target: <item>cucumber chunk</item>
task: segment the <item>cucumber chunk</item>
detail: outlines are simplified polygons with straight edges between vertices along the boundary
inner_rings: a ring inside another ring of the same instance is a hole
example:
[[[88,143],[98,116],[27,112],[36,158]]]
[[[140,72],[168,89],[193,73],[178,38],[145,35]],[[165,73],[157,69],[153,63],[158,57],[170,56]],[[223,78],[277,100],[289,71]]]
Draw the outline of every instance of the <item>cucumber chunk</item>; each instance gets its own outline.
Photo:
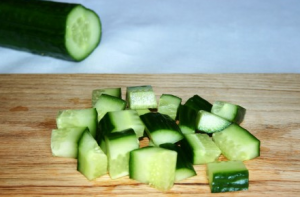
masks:
[[[130,151],[134,150],[139,148],[139,142],[136,137],[134,130],[130,128],[123,131],[116,132],[105,135],[106,155],[107,153],[108,161],[108,170],[109,174],[112,179],[116,179],[125,176],[129,174],[129,155]]]
[[[78,146],[78,151],[77,170],[80,172],[89,180],[92,180],[97,178],[103,175],[107,174],[107,157],[95,140],[93,136],[91,134],[87,128],[83,133]]]
[[[101,95],[104,94],[110,95],[113,96],[120,98],[121,98],[121,88],[119,87],[115,87],[117,88],[110,88],[96,89],[92,91],[92,104],[93,108],[94,106],[98,100]]]
[[[49,56],[72,61],[81,61],[90,55],[98,45],[100,42],[102,31],[100,18],[95,12],[79,4],[48,1],[26,0],[0,0],[0,21],[0,46],[30,52],[36,54]]]
[[[192,134],[184,134],[185,138],[180,143],[189,160],[194,164],[196,165],[200,164],[204,164],[216,161],[219,157],[221,153],[221,151],[217,146],[207,134],[203,134],[196,133]]]
[[[179,141],[184,137],[179,127],[174,120],[167,115],[158,113],[148,113],[146,114],[140,116],[140,117],[144,124],[146,129],[145,130],[147,135],[153,143],[157,146],[164,143],[175,143]]]
[[[130,153],[129,172],[129,177],[139,182],[149,184],[150,186],[162,191],[167,191],[171,189],[174,183],[175,179],[176,162],[177,158],[177,152],[163,148],[151,146],[152,147],[145,147],[131,151]]]
[[[99,98],[97,102],[95,103],[94,108],[96,108],[98,115],[98,121],[100,121],[107,112],[113,111],[117,111],[124,110],[126,107],[126,101],[120,98],[113,96],[105,94],[102,94]]]
[[[203,110],[200,110],[197,115],[196,122],[196,126],[198,130],[208,133],[212,133],[216,132],[221,131],[226,128],[231,124],[231,122],[225,119],[211,113]]]
[[[240,126],[236,124],[233,124],[228,127],[222,131],[213,134],[213,139],[216,144],[220,149],[222,153],[227,159],[232,160],[239,160],[243,161],[252,159],[258,157],[260,154],[260,141],[253,135],[248,131]]]
[[[96,134],[97,126],[98,122],[97,113],[96,109],[92,108],[89,108],[85,109],[70,109],[59,111],[56,120],[57,128],[59,129],[71,127],[88,127],[90,132],[94,137]]]
[[[188,106],[193,109],[197,111],[202,110],[209,111],[210,113],[212,106],[212,104],[198,95],[193,95],[195,96],[190,97],[186,102],[184,105]]]
[[[53,156],[64,157],[73,158],[77,158],[78,146],[78,142],[86,128],[87,127],[76,127],[70,128],[72,127],[68,128],[58,129],[54,129],[52,130],[51,139],[51,148],[52,154]]]
[[[158,110],[159,113],[168,115],[173,119],[175,120],[177,116],[177,112],[180,106],[182,99],[174,95],[168,94],[163,94],[160,96]]]
[[[137,112],[139,116],[147,113],[152,112],[148,109],[136,109]]]
[[[155,94],[154,94],[152,86],[148,85],[144,85],[146,86],[135,86],[127,87],[126,98],[126,99],[128,103],[128,107],[131,109],[140,109],[157,108],[157,103]]]
[[[99,123],[99,128],[98,130],[96,140],[97,138],[98,143],[100,143],[102,137],[100,136],[103,134],[105,135],[109,133],[117,132],[131,128],[135,131],[137,139],[143,136],[144,134],[144,129],[145,127],[142,121],[139,116],[135,110],[122,110],[120,111],[115,111],[107,112],[104,117],[103,117]]]
[[[165,143],[167,144],[161,144],[160,147],[175,151],[177,152],[176,170],[175,175],[175,182],[179,182],[180,181],[188,178],[197,175],[195,170],[192,164],[188,159],[186,156],[186,154],[181,147],[175,144],[169,143]]]
[[[215,114],[221,117],[237,124],[239,124],[243,121],[246,111],[246,109],[238,105],[222,101],[215,101],[211,110],[211,113]]]
[[[188,106],[184,105],[181,105],[179,111],[178,116],[179,122],[179,126],[183,134],[186,134],[195,133],[196,129],[196,120],[198,111],[197,111],[193,109]]]
[[[249,174],[248,170],[242,161],[224,161],[220,162],[216,162],[207,164],[207,172],[206,172],[211,190],[212,193],[227,192],[235,191],[248,190],[249,184]]]

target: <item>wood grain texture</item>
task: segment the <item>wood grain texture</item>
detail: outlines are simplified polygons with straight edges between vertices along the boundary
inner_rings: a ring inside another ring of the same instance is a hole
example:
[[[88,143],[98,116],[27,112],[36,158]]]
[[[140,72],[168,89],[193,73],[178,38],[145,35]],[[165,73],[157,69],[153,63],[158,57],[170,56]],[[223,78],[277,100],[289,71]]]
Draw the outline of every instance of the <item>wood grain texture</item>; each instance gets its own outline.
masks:
[[[189,196],[196,194],[207,196],[298,196],[300,191],[300,74],[206,74],[184,75],[111,75],[107,74],[83,75],[9,75],[2,74],[0,78],[0,196],[7,196],[163,196]],[[250,172],[250,187],[248,191],[218,194],[211,194],[205,175],[205,165],[195,166],[198,175],[175,184],[171,190],[164,193],[125,177],[113,181],[106,175],[94,181],[89,181],[76,171],[76,159],[59,158],[51,156],[50,143],[51,130],[55,128],[55,118],[58,111],[63,109],[91,107],[91,93],[93,89],[111,87],[122,87],[124,96],[126,86],[145,85],[153,85],[157,98],[163,93],[174,94],[181,97],[184,103],[192,95],[197,94],[212,102],[216,100],[223,100],[242,105],[247,109],[246,117],[242,125],[261,140],[261,157],[245,162]]]

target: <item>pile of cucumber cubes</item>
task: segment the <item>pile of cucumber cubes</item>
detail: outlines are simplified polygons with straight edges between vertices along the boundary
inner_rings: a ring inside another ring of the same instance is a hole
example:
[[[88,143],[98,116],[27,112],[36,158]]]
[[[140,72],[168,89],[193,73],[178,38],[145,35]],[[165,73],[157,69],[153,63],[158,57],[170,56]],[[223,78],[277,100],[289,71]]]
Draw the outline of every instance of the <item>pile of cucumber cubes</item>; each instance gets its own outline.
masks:
[[[85,109],[69,109],[60,111],[56,117],[57,129],[52,129],[51,142],[51,148],[53,156],[77,158],[77,170],[83,174],[88,180],[93,180],[107,174],[113,179],[127,176],[131,179],[147,184],[161,191],[169,191],[175,183],[197,175],[193,165],[206,165],[208,182],[212,193],[245,190],[249,187],[249,172],[243,161],[255,158],[260,155],[260,141],[248,131],[239,125],[243,120],[246,111],[243,107],[228,102],[218,101],[211,103],[197,95],[192,96],[183,105],[180,97],[170,94],[162,94],[157,102],[152,86],[148,85],[127,87],[126,92],[126,98],[122,99],[121,88],[108,88],[93,90],[92,95],[92,107]],[[149,145],[141,147],[140,141],[144,138],[149,138]],[[218,157],[222,154],[227,160],[220,161]]]

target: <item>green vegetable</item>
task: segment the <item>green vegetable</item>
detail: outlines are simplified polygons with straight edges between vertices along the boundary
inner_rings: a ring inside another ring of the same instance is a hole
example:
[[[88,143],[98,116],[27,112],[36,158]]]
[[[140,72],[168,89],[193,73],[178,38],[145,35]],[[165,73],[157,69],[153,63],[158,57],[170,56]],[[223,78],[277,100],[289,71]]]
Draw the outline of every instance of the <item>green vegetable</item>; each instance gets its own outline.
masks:
[[[217,101],[213,103],[213,106],[210,112],[230,121],[239,124],[243,121],[246,111],[246,109],[238,105],[233,104],[228,102],[221,101]]]
[[[25,0],[0,0],[0,46],[21,50],[41,55],[51,56],[57,58],[74,61],[81,61],[90,55],[100,42],[101,34],[101,23],[98,15],[93,11],[84,7],[80,4],[53,2],[55,1]]]
[[[202,110],[200,110],[197,115],[196,122],[196,127],[197,129],[206,133],[212,133],[216,132],[221,131],[226,128],[231,124],[231,122],[223,118],[209,112]]]
[[[77,170],[80,172],[89,180],[92,180],[97,178],[103,175],[107,174],[107,157],[95,140],[87,128],[83,133],[78,145],[78,151]]]
[[[127,87],[126,95],[126,99],[128,104],[128,108],[133,109],[140,109],[157,108],[157,103],[155,94],[154,94],[152,86],[146,85],[144,86],[135,86]]]
[[[159,101],[158,112],[164,114],[168,115],[173,119],[175,120],[177,115],[177,112],[180,106],[182,99],[174,95],[168,94],[162,94],[160,97]]]
[[[232,124],[221,132],[217,132],[213,134],[213,139],[216,144],[220,149],[222,153],[227,159],[232,160],[241,160],[243,161],[252,159],[258,157],[260,154],[260,141],[253,135],[248,131],[240,126],[236,124]]]
[[[242,161],[225,161],[221,162],[207,163],[207,175],[209,183],[211,190],[212,193],[225,192],[247,190],[249,185],[249,174],[248,170]]]
[[[166,191],[170,189],[173,185],[175,180],[175,175],[177,155],[176,151],[169,150],[164,148],[150,146],[134,150],[130,152],[129,173],[130,178],[143,183],[146,183],[155,188],[162,191]]]

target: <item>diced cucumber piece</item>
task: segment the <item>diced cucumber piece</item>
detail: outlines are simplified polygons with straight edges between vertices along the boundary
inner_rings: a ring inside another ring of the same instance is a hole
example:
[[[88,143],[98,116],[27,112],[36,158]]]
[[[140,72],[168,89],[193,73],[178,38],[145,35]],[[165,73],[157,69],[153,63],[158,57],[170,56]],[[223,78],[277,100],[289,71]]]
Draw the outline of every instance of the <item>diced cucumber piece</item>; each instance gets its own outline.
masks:
[[[236,124],[233,124],[228,127],[222,131],[213,134],[213,139],[216,144],[220,149],[222,153],[227,159],[232,160],[239,160],[243,161],[252,159],[259,156],[260,154],[260,141],[253,135],[248,131],[240,126]]]
[[[176,162],[177,158],[177,152],[163,148],[151,146],[134,150],[130,152],[129,173],[130,178],[140,182],[148,184],[153,187],[159,190],[164,191],[171,189],[174,183],[175,179]]]
[[[147,135],[153,142],[156,146],[157,146],[164,143],[175,143],[183,139],[183,135],[179,127],[174,120],[167,115],[158,113],[149,113],[145,114],[140,116],[140,117],[144,124],[146,129],[145,130]]]
[[[188,158],[192,163],[196,165],[199,164],[207,164],[205,163],[213,162],[217,160],[221,153],[220,149],[217,146],[207,134],[193,133],[195,134],[187,134],[183,135],[185,136],[184,140],[181,141],[181,145],[183,148]]]
[[[97,178],[103,175],[107,174],[107,157],[105,154],[98,145],[96,141],[87,128],[83,133],[78,146],[78,155],[77,166],[77,170],[83,174],[88,180],[92,180]]]
[[[231,122],[227,120],[209,112],[202,110],[200,110],[197,115],[196,122],[196,126],[198,130],[208,133],[212,133],[221,131],[226,128],[231,124]]]
[[[235,123],[239,124],[243,121],[246,111],[246,109],[238,105],[222,101],[217,101],[213,103],[213,106],[211,110],[211,113],[215,114],[223,118]]]
[[[113,96],[105,94],[101,94],[99,98],[97,102],[96,102],[94,106],[96,109],[98,113],[98,121],[100,121],[107,112],[112,111],[117,111],[124,110],[126,107],[126,101],[120,98]]]
[[[130,151],[134,150],[138,148],[139,148],[139,142],[133,129],[130,128],[123,131],[111,133],[105,135],[105,143],[107,152],[108,162],[108,171],[111,178],[114,179],[119,178],[125,176],[129,174],[129,155]]]
[[[168,115],[173,119],[175,120],[177,116],[177,112],[180,106],[182,99],[174,95],[168,94],[163,94],[160,96],[158,110],[159,113]]]
[[[140,109],[157,108],[157,102],[156,97],[153,90],[152,86],[148,85],[144,85],[146,86],[135,86],[127,87],[126,98],[128,105],[129,108],[132,109]]]
[[[52,130],[51,139],[51,148],[52,154],[53,156],[64,157],[73,158],[77,158],[78,146],[78,142],[86,128],[87,127],[76,127],[70,128],[72,127],[68,128],[58,129],[54,129]]]
[[[209,111],[210,113],[212,106],[212,104],[198,95],[194,95],[194,96],[189,98],[184,105],[188,106],[197,111],[202,110]]]
[[[110,88],[96,89],[92,91],[92,104],[93,108],[94,106],[98,100],[101,95],[104,94],[110,95],[113,96],[120,98],[121,98],[121,88],[119,87],[115,87],[117,88]]]
[[[178,116],[179,122],[179,126],[183,134],[186,134],[195,133],[196,129],[196,120],[198,111],[195,110],[185,105],[181,105],[179,111]]]
[[[145,127],[140,117],[135,110],[120,110],[122,111],[117,111],[107,112],[104,116],[99,123],[99,128],[98,130],[96,140],[97,138],[98,143],[100,143],[102,133],[103,134],[117,132],[131,128],[135,131],[137,138],[143,137],[144,133],[144,129]]]
[[[207,175],[209,183],[211,190],[212,193],[225,192],[248,190],[249,182],[249,174],[248,170],[242,161],[223,161],[221,162],[208,163],[207,166]]]
[[[175,151],[177,152],[176,170],[175,175],[175,182],[177,182],[188,178],[196,175],[196,172],[192,164],[188,159],[186,156],[185,152],[183,151],[182,147],[172,143],[167,143],[165,144],[161,144],[160,147]]]
[[[88,108],[86,109],[70,109],[59,111],[59,112],[56,119],[57,128],[59,129],[71,127],[88,127],[90,132],[94,137],[96,134],[97,127],[98,121],[97,116],[97,112],[95,108]]]

